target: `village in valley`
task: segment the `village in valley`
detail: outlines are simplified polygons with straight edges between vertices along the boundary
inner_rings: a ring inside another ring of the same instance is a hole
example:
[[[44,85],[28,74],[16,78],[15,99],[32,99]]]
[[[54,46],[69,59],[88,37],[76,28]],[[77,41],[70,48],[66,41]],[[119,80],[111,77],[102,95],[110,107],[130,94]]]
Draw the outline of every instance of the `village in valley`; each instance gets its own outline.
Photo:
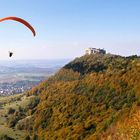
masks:
[[[17,94],[23,93],[28,90],[30,90],[33,86],[37,85],[40,81],[36,82],[37,81],[17,81],[19,82],[11,83],[0,83],[0,96],[7,96]]]

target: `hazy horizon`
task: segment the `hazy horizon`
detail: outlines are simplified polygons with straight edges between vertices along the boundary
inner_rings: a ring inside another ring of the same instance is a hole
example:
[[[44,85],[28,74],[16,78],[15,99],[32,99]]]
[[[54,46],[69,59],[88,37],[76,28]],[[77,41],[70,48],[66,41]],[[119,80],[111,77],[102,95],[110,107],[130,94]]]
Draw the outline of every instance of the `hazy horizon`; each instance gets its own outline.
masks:
[[[16,68],[20,67],[18,68],[50,68],[54,67],[52,68],[58,67],[62,67],[66,64],[72,60],[73,59],[39,59],[41,60],[37,59],[32,60],[34,59],[30,60],[32,59],[28,60],[12,60],[14,61],[8,60],[0,60],[0,65],[1,69],[3,67]]]

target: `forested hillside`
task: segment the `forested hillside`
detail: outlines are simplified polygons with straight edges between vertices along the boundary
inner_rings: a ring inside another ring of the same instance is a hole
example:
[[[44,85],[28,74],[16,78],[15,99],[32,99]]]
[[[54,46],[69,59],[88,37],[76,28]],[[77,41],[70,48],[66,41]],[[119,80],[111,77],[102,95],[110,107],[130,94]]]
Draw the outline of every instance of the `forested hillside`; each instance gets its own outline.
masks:
[[[35,87],[25,95],[28,97],[35,96],[30,103],[26,108],[21,107],[16,113],[11,113],[7,119],[7,123],[10,127],[14,127],[19,130],[26,130],[28,134],[27,138],[43,140],[112,140],[119,140],[140,139],[140,57],[136,56],[126,57],[108,54],[95,54],[91,55],[86,55],[76,59],[65,66],[57,73],[46,81]]]

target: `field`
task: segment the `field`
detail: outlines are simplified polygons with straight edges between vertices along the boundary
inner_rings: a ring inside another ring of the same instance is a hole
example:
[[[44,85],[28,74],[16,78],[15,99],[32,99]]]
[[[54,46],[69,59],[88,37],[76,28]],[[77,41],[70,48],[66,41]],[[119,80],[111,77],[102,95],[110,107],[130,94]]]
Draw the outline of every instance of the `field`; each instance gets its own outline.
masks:
[[[0,138],[2,135],[6,135],[10,137],[19,140],[17,139],[24,140],[25,136],[26,138],[27,133],[24,132],[26,131],[22,131],[16,130],[16,128],[12,127],[14,128],[9,128],[6,123],[7,118],[8,116],[7,117],[7,112],[9,108],[12,108],[16,110],[19,109],[17,108],[21,106],[24,107],[22,106],[26,107],[30,101],[30,100],[32,97],[33,96],[27,97],[23,94],[19,94],[21,95],[17,95],[6,97],[0,97]]]

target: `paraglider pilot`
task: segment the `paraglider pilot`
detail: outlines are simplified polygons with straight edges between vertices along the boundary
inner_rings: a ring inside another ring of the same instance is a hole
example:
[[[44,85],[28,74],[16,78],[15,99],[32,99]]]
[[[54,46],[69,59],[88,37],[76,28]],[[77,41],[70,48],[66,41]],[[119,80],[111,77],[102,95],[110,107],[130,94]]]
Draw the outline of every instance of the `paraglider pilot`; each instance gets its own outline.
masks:
[[[9,50],[9,57],[12,57],[13,53],[14,52],[10,52]]]

